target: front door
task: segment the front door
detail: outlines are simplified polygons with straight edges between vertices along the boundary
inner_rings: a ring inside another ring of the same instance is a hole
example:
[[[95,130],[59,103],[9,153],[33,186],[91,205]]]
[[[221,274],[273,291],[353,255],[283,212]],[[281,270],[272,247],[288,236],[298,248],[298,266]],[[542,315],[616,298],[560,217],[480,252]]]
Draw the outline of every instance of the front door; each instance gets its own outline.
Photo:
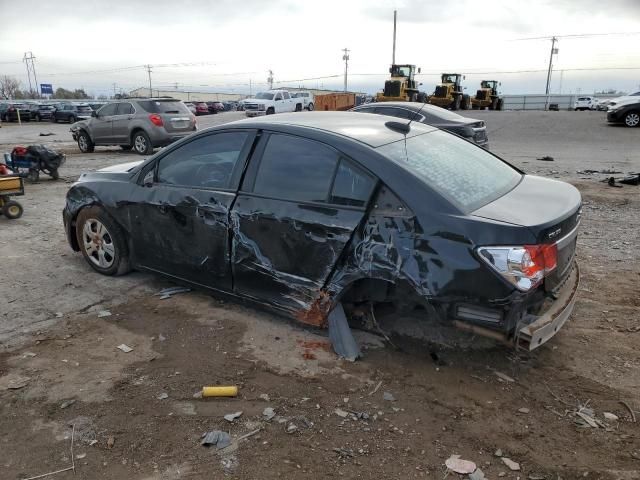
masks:
[[[117,104],[113,103],[104,106],[97,111],[96,117],[92,117],[90,121],[91,131],[94,143],[99,144],[109,144],[112,140],[112,128],[113,118],[116,113]]]
[[[314,302],[320,298],[321,290],[354,230],[361,221],[375,182],[373,177],[328,145],[296,136],[272,133],[263,135],[257,148],[231,214],[233,232],[232,245],[232,264],[235,291],[271,305],[307,323],[318,324],[318,318],[310,315]]]
[[[112,133],[113,137],[112,141],[119,144],[126,145],[130,144],[131,140],[129,137],[129,126],[130,122],[133,118],[135,111],[133,105],[128,102],[117,103],[117,109],[116,113],[112,118]]]
[[[158,159],[153,169],[145,175],[154,180],[137,186],[131,221],[134,243],[135,260],[138,265],[208,287],[220,290],[231,290],[231,283],[229,237],[229,212],[234,200],[238,182],[253,136],[253,132],[237,130],[198,136],[189,142],[174,148]]]

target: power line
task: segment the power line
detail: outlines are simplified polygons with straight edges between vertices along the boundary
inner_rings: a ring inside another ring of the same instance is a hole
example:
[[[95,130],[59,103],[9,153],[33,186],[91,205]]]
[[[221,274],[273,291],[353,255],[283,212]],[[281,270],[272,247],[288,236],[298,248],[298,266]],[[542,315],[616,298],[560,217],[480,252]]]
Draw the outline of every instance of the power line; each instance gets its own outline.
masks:
[[[552,38],[583,38],[603,36],[618,36],[635,35],[639,35],[640,32],[610,32],[608,33],[596,33],[574,34],[561,35],[538,37],[533,37],[513,39],[509,41],[513,41],[542,40],[552,40]]]

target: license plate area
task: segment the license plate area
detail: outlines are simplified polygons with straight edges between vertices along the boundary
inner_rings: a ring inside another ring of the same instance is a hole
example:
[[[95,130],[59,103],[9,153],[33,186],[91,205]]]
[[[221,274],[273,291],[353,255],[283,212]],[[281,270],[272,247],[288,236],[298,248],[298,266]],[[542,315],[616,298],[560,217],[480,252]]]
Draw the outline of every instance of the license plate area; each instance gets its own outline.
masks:
[[[170,123],[173,129],[179,130],[180,129],[187,129],[190,125],[190,119],[187,117],[175,117],[170,119]]]

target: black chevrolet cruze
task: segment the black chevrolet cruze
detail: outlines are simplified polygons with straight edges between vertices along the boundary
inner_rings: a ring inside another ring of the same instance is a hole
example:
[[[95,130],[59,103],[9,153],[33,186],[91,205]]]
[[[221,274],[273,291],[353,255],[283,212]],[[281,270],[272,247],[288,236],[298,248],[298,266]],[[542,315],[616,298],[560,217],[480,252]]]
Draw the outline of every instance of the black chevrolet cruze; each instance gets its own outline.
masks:
[[[74,250],[81,251],[91,268],[105,275],[124,274],[132,268],[156,272],[207,289],[266,306],[311,325],[326,326],[329,313],[340,304],[350,318],[383,305],[414,309],[417,322],[432,320],[531,349],[547,341],[565,323],[573,308],[579,275],[574,256],[581,206],[581,194],[570,184],[525,174],[491,153],[456,136],[424,124],[401,122],[392,117],[344,112],[308,112],[249,119],[200,131],[170,146],[145,161],[111,167],[83,175],[69,190],[63,216],[68,240]]]

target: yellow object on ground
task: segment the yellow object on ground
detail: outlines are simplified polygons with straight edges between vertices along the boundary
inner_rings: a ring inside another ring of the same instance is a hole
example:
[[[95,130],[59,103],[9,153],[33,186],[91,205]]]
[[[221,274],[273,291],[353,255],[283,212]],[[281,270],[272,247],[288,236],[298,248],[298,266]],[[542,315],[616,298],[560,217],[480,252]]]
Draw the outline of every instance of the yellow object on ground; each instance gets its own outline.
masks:
[[[205,386],[202,390],[202,397],[233,397],[237,396],[238,392],[238,386]]]

